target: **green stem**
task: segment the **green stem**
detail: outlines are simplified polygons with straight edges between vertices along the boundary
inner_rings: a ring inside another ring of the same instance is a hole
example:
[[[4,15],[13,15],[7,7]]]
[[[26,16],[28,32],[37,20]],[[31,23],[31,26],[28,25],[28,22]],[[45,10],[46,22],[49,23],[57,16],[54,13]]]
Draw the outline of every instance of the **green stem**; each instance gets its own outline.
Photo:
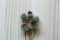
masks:
[[[25,34],[25,40],[27,40],[26,37],[26,31]]]

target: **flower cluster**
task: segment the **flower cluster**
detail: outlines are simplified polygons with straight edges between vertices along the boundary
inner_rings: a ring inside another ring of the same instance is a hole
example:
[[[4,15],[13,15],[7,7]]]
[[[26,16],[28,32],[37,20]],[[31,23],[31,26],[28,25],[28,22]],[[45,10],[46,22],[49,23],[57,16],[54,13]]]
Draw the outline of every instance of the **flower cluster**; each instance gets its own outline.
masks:
[[[24,13],[21,15],[21,18],[23,23],[22,24],[22,28],[24,31],[28,31],[29,30],[38,28],[39,19],[38,16],[36,17],[33,15],[31,11],[29,11],[27,15]]]

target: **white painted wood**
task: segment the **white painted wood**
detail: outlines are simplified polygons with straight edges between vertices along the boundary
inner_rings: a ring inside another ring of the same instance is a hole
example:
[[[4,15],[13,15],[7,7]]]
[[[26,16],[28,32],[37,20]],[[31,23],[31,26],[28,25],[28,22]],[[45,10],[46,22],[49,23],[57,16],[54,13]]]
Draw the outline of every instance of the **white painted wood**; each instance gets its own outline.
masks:
[[[59,9],[57,10],[59,10],[59,14],[58,21],[58,40],[60,40],[60,0],[59,1],[59,7],[58,5]]]
[[[52,39],[52,40],[58,40],[58,17],[60,17],[58,16],[59,15],[59,10],[58,9],[59,9],[59,1],[58,0],[51,0],[52,3],[51,3],[51,14],[52,14],[51,19],[52,22],[51,22],[51,25],[50,25],[53,30],[50,29],[51,30],[50,32],[54,33],[52,35],[49,35],[52,36],[52,37],[49,38],[52,38],[50,40]],[[52,4],[53,3],[53,4]],[[53,35],[53,36],[52,35]]]
[[[59,0],[55,0],[55,7],[54,11],[56,11],[54,13],[55,17],[54,15],[55,20],[54,24],[55,22],[55,29],[54,36],[55,36],[54,40],[58,40],[58,23],[59,11]]]
[[[29,11],[29,10],[33,10],[31,11],[35,14],[33,15],[39,16],[41,24],[40,26],[41,30],[41,34],[40,35],[35,37],[34,40],[58,40],[60,36],[58,38],[58,35],[60,35],[58,32],[58,31],[57,27],[59,22],[58,23],[58,19],[59,15],[58,17],[59,11],[58,13],[59,9],[58,11],[59,7],[59,1],[57,0],[6,0],[6,39],[4,40],[24,40],[23,31],[22,33],[21,26],[21,22],[20,15],[23,13],[25,13]]]
[[[24,40],[24,37],[22,33],[21,26],[20,25],[22,24],[20,22],[21,22],[20,15],[21,15],[21,13],[23,13],[24,12],[25,13],[25,12],[28,12],[28,10],[32,10],[34,14],[35,15],[39,16],[41,22],[41,30],[42,32],[41,32],[42,34],[37,37],[34,38],[34,40],[40,40],[41,39],[41,40],[60,40],[60,1],[59,0],[0,0],[0,40]],[[6,27],[5,27],[5,19],[6,19]],[[5,3],[6,3],[6,7],[5,7]],[[7,9],[5,10],[5,8]],[[6,15],[6,18],[5,18]],[[7,11],[5,12],[5,11]],[[43,36],[42,36],[43,35]],[[44,38],[43,38],[44,37]]]
[[[24,37],[21,30],[21,26],[20,25],[21,25],[21,22],[20,22],[20,15],[21,15],[21,13],[25,13],[25,12],[28,12],[29,10],[32,10],[35,15],[39,16],[41,22],[41,26],[40,26],[41,27],[41,34],[40,35],[34,38],[35,40],[48,40],[49,37],[48,36],[49,35],[49,16],[50,16],[50,5],[49,4],[50,4],[50,1],[49,0],[46,0],[44,1],[44,0],[41,0],[41,1],[40,0],[37,0],[35,1],[35,0],[31,0],[30,2],[29,0],[25,0],[23,1],[23,0],[7,0],[7,6],[6,7],[7,7],[7,11],[6,11],[7,13],[6,13],[7,15],[6,15],[6,28],[8,29],[6,30],[7,33],[6,33],[6,40],[24,40]],[[30,6],[30,5],[32,5]],[[30,3],[31,3],[31,4]],[[31,8],[31,9],[30,9]]]
[[[5,31],[6,33],[5,28],[5,0],[0,0],[0,40],[5,40]]]
[[[51,9],[53,17],[53,19],[52,16],[50,17],[54,20],[51,22],[53,22],[52,26],[53,24],[52,28],[53,26],[53,32],[52,30],[50,31],[54,33],[52,34],[53,36],[52,35],[52,40],[59,40],[59,30],[58,32],[59,28],[59,22],[60,24],[59,19],[59,3],[60,5],[59,0],[53,0],[53,3],[52,0],[50,1],[54,4],[51,5]],[[52,7],[52,6],[53,6],[54,7]],[[53,11],[52,9],[53,8]]]

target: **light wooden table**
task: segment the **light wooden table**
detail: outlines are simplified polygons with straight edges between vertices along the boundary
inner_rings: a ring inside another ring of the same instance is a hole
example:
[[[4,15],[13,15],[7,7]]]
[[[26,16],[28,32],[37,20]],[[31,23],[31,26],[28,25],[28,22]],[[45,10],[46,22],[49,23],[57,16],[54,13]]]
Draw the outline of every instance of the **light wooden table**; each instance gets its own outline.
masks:
[[[40,35],[35,37],[34,40],[60,40],[60,8],[59,10],[60,6],[60,1],[58,0],[1,0],[0,3],[0,26],[1,24],[0,29],[0,33],[1,37],[0,35],[0,40],[24,40],[23,30],[22,32],[21,27],[21,22],[20,15],[23,13],[27,13],[30,9],[32,11],[34,15],[39,16],[41,24],[40,23],[41,33]],[[28,36],[27,39],[28,40]]]

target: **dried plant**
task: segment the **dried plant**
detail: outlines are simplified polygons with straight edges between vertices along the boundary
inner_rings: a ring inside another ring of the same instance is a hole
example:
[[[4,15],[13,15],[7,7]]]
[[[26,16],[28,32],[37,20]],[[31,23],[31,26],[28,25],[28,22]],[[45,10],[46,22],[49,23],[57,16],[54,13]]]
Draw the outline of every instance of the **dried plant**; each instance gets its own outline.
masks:
[[[30,37],[34,32],[34,36],[38,33],[39,27],[38,28],[39,24],[39,20],[38,16],[36,17],[33,15],[31,11],[29,11],[27,16],[24,12],[21,17],[23,24],[21,25],[23,30],[25,33],[25,35],[28,35]]]

